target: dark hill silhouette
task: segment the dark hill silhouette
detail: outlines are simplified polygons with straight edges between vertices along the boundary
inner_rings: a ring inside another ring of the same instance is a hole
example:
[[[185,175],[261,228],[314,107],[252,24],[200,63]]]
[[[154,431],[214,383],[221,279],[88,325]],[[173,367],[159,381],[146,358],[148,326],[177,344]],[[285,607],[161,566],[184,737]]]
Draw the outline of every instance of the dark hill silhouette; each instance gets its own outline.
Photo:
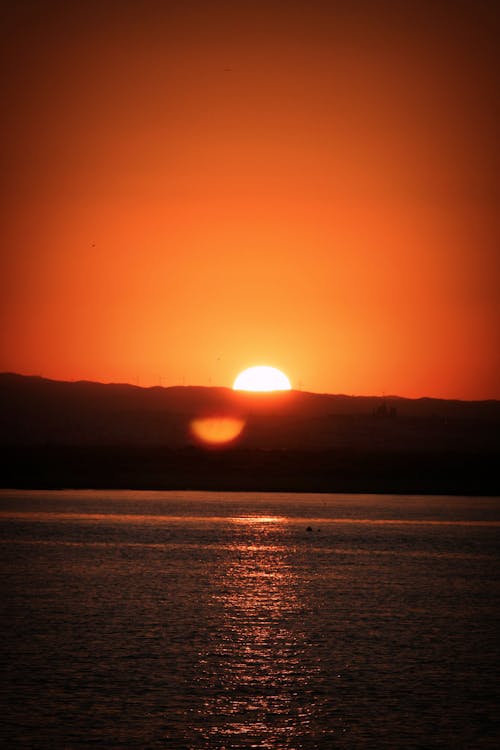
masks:
[[[6,373],[0,375],[0,444],[2,448],[3,486],[128,486],[169,487],[356,490],[371,491],[437,491],[498,492],[495,467],[499,454],[500,401],[466,402],[425,398],[361,397],[300,392],[247,393],[225,388],[189,386],[141,388],[133,385],[58,381]],[[223,450],[209,451],[198,446],[189,428],[193,417],[235,415],[245,420],[245,428],[239,440]]]
[[[0,396],[3,408],[14,402],[17,408],[24,404],[25,408],[43,406],[56,410],[75,408],[105,409],[109,411],[129,411],[133,410],[160,411],[177,414],[196,414],[201,411],[224,410],[246,413],[251,412],[274,415],[290,415],[307,417],[337,414],[370,415],[383,404],[394,407],[400,416],[456,418],[470,418],[490,420],[500,420],[500,401],[464,401],[427,398],[411,399],[394,396],[375,397],[322,394],[299,391],[289,391],[266,393],[251,393],[220,387],[191,386],[155,387],[145,388],[127,384],[108,384],[86,381],[71,382],[50,380],[37,376],[26,376],[9,373],[0,373]]]

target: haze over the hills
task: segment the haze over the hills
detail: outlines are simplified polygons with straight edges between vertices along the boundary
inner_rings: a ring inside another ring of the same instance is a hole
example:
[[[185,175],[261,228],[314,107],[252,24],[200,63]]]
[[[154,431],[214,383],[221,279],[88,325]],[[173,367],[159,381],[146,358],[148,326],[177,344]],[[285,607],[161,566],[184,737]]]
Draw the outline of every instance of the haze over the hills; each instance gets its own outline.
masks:
[[[426,399],[411,400],[394,397],[358,397],[289,391],[270,393],[245,393],[223,388],[188,387],[156,388],[86,382],[61,382],[9,374],[0,374],[0,476],[3,487],[57,488],[68,487],[229,490],[473,494],[500,494],[497,468],[500,456],[500,401],[467,402]],[[218,448],[200,443],[191,430],[193,419],[214,416],[236,416],[243,422],[243,431],[236,440]]]
[[[84,382],[63,382],[5,373],[0,375],[0,400],[2,415],[0,440],[5,443],[61,443],[108,444],[141,443],[177,446],[193,444],[188,425],[193,418],[208,416],[237,416],[245,420],[246,427],[239,441],[240,445],[267,448],[298,448],[309,450],[336,446],[389,445],[416,449],[429,446],[429,440],[441,448],[460,445],[474,450],[495,441],[494,425],[500,424],[500,401],[466,402],[423,398],[414,400],[395,397],[360,397],[291,391],[264,393],[241,392],[225,388],[187,386],[141,388],[133,385]]]

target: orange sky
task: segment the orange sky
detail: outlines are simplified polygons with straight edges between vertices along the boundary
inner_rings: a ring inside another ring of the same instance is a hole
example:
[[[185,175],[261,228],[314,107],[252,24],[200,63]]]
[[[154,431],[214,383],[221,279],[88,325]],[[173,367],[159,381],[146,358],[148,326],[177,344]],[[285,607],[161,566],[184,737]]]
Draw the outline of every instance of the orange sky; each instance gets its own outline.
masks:
[[[45,1],[3,3],[2,228],[0,369],[50,377],[170,385],[181,383],[231,385],[238,371],[255,364],[272,364],[287,373],[293,386],[319,392],[500,399],[498,201],[496,3],[460,2],[234,2],[86,1],[65,4]]]

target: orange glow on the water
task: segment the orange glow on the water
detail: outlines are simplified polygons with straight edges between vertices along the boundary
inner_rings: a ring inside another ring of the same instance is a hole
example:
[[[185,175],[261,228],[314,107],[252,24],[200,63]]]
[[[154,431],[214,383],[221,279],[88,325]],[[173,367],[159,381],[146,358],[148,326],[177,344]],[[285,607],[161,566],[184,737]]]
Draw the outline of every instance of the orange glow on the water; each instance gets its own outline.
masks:
[[[236,439],[242,432],[246,422],[240,418],[224,416],[216,416],[214,417],[201,417],[192,420],[190,424],[191,431],[194,437],[203,443],[210,445],[221,445],[229,443]]]
[[[306,605],[298,590],[297,576],[290,553],[287,517],[262,514],[234,516],[231,521],[239,525],[234,527],[235,557],[228,565],[216,565],[206,573],[217,580],[217,586],[213,588],[213,608],[218,618],[219,630],[214,633],[210,653],[203,654],[201,663],[205,678],[216,678],[221,688],[205,705],[212,713],[225,716],[225,745],[230,746],[257,746],[252,737],[265,735],[265,740],[258,747],[283,747],[284,736],[288,747],[297,747],[302,744],[294,741],[298,729],[288,719],[296,710],[300,710],[300,727],[307,725],[316,708],[312,701],[304,701],[304,695],[317,670],[315,659],[303,629],[301,611]],[[220,726],[212,738],[220,746]],[[244,693],[238,693],[242,686],[248,686]]]
[[[241,524],[255,525],[264,524],[268,524],[273,523],[278,524],[286,522],[286,518],[279,516],[273,516],[257,515],[255,516],[247,516],[235,517],[231,519],[234,523]]]

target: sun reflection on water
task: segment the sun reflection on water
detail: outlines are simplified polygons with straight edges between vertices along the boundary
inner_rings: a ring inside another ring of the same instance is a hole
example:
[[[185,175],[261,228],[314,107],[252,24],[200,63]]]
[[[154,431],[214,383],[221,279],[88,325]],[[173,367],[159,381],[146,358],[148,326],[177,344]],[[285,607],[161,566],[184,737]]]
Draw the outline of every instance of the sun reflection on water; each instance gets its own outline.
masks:
[[[235,517],[231,519],[232,523],[250,525],[257,526],[261,524],[284,524],[287,519],[282,516],[260,515],[250,515],[244,516]]]
[[[205,717],[210,716],[209,725],[200,730],[208,747],[237,747],[286,748],[296,747],[297,736],[307,733],[313,709],[307,698],[307,685],[320,667],[312,656],[302,622],[304,603],[298,594],[296,576],[290,556],[290,545],[282,544],[289,529],[286,518],[275,516],[250,516],[231,519],[235,532],[234,555],[215,585],[212,605],[217,625],[212,641],[213,649],[201,655],[200,685],[206,688],[207,699],[203,708]]]

